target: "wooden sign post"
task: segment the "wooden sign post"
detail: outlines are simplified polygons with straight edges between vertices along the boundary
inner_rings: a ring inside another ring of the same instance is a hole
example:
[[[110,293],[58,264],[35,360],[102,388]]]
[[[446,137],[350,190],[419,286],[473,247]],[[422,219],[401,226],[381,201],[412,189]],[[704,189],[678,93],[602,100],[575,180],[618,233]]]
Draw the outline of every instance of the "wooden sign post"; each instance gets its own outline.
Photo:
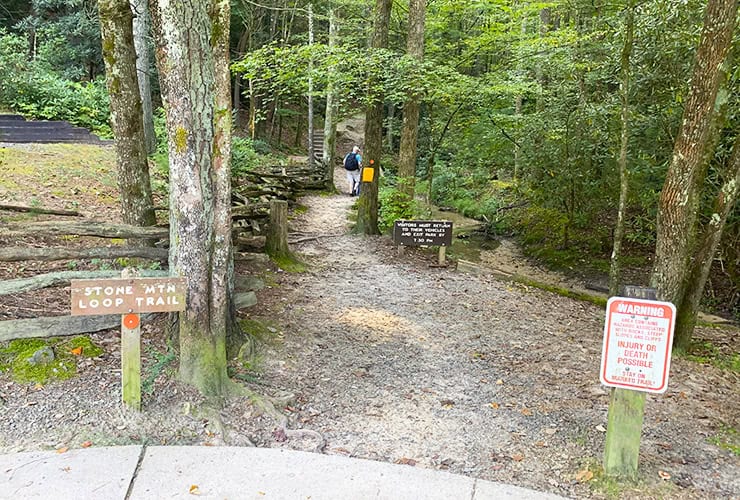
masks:
[[[645,392],[662,393],[667,389],[671,350],[675,320],[675,305],[655,300],[656,294],[654,289],[628,286],[625,290],[625,297],[613,297],[608,301],[607,306],[600,378],[602,384],[613,388],[611,393],[605,447],[604,468],[607,475],[635,480],[637,476],[639,451],[644,412]]]
[[[147,278],[125,277],[128,270],[124,270],[120,279],[85,280],[71,280],[71,315],[100,315],[121,314],[122,401],[130,407],[139,411],[141,403],[140,312],[172,312],[185,310],[186,286],[186,278]]]
[[[453,223],[449,221],[404,220],[397,220],[394,222],[393,235],[393,241],[400,247],[404,245],[409,246],[439,246],[438,266],[446,266],[446,248],[452,244]]]

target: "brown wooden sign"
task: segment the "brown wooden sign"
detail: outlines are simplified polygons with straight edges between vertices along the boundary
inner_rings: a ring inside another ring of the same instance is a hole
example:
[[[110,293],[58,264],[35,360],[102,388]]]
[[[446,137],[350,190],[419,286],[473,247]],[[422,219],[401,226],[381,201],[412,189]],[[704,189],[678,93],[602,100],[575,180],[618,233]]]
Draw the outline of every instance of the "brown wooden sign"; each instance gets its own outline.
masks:
[[[411,246],[450,246],[452,242],[453,223],[449,221],[417,220],[398,220],[394,221],[393,240],[396,244]]]
[[[71,280],[71,315],[101,315],[135,313],[183,311],[185,309],[186,287],[186,278],[167,277],[169,278],[130,278],[91,280]]]

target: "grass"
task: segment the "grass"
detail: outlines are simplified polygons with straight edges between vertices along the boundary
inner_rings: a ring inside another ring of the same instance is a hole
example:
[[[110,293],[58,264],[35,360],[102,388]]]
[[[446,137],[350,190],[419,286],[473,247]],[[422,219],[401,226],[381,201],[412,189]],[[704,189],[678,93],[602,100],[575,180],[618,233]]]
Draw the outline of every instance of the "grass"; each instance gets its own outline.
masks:
[[[40,208],[44,206],[44,195],[52,195],[64,202],[66,208],[75,208],[75,202],[80,203],[81,195],[94,198],[95,203],[101,202],[115,204],[118,196],[115,172],[115,153],[113,148],[82,144],[35,144],[29,147],[19,148],[0,148],[3,174],[0,178],[0,191],[25,192],[33,207]]]
[[[714,437],[709,438],[709,442],[724,450],[731,452],[735,457],[740,457],[740,435],[736,429],[732,427],[723,427]]]
[[[685,359],[701,364],[708,364],[720,369],[729,371],[735,374],[740,374],[740,353],[734,352],[724,352],[709,340],[695,340],[687,351],[676,349],[675,354]]]
[[[151,348],[148,353],[150,357],[154,359],[154,362],[150,365],[146,367],[145,371],[146,375],[142,381],[142,392],[148,394],[152,394],[154,389],[154,382],[167,368],[177,357],[175,350],[172,345],[168,341],[166,353],[161,352],[154,348]]]

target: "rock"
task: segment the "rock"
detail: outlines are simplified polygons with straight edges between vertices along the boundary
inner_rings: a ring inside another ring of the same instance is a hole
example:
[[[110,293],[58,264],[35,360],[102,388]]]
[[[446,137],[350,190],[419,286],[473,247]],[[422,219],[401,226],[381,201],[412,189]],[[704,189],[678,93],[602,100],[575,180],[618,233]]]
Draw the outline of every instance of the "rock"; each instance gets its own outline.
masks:
[[[28,363],[33,366],[44,365],[48,364],[54,361],[55,357],[54,353],[51,347],[47,346],[34,352],[32,356],[28,358]]]
[[[264,289],[265,285],[264,281],[258,278],[251,276],[235,276],[235,289],[241,291],[258,291]]]
[[[258,301],[254,292],[246,292],[244,293],[238,293],[234,295],[234,305],[236,310],[238,310],[256,305]]]

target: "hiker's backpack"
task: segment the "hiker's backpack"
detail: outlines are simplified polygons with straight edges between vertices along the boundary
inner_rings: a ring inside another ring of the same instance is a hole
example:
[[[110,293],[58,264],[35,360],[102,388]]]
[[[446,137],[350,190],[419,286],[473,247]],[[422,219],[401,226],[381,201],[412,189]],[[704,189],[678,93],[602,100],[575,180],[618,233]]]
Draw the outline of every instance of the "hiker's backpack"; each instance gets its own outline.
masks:
[[[353,152],[349,152],[345,157],[343,163],[346,170],[350,171],[354,171],[359,169],[359,163],[357,159],[357,155]]]

